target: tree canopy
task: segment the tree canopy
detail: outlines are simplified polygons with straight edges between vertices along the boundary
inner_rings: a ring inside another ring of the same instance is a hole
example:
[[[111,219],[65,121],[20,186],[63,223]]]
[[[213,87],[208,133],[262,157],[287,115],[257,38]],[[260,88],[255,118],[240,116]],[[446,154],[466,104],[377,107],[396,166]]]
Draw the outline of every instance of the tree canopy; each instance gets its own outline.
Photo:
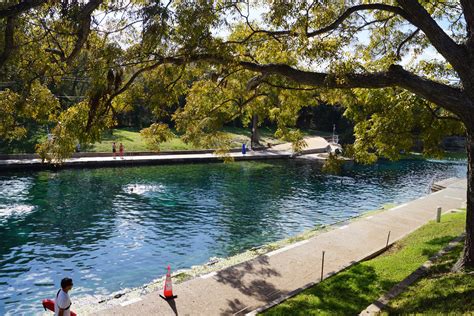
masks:
[[[4,35],[1,63],[4,125],[0,136],[7,140],[26,137],[26,126],[32,123],[56,125],[61,121],[61,129],[52,128],[62,153],[72,152],[76,141],[88,143],[99,140],[103,130],[113,126],[118,113],[129,110],[138,98],[144,99],[159,121],[162,110],[177,102],[180,96],[186,96],[186,106],[172,116],[185,140],[207,147],[226,145],[219,128],[228,121],[239,119],[247,126],[256,114],[261,122],[268,118],[278,126],[277,136],[298,142],[302,134],[288,128],[294,125],[300,109],[320,103],[341,104],[347,107],[347,115],[356,121],[356,157],[362,161],[374,161],[379,155],[397,159],[400,149],[410,150],[416,137],[422,138],[427,152],[435,152],[443,135],[460,132],[462,128],[454,109],[462,98],[457,94],[461,84],[458,73],[444,60],[434,57],[434,51],[462,40],[466,25],[461,4],[456,1],[442,1],[419,4],[409,0],[405,9],[392,1],[381,3],[362,1],[351,5],[338,1],[262,2],[244,3],[224,1],[171,1],[167,2],[119,1],[60,2],[24,1],[14,5],[6,3],[1,8]],[[22,108],[31,100],[32,86],[51,92],[51,98],[31,105],[39,109],[31,116]],[[448,44],[432,43],[421,27],[436,31],[450,39]],[[452,33],[450,38],[445,32],[438,23]],[[379,91],[364,88],[384,88]]]
[[[410,150],[416,140],[422,140],[425,152],[435,153],[443,136],[468,132],[468,153],[474,146],[474,2],[469,0],[452,0],[250,1],[175,1],[109,0],[69,1],[23,0],[16,3],[0,3],[0,37],[1,111],[0,139],[10,140],[26,137],[28,128],[36,124],[53,126],[54,141],[39,145],[39,152],[53,152],[58,159],[73,151],[76,142],[87,143],[99,140],[103,131],[115,124],[117,115],[133,106],[137,99],[144,100],[156,116],[156,124],[143,132],[155,142],[169,137],[169,130],[160,121],[160,113],[186,96],[185,105],[171,116],[186,141],[209,147],[226,147],[226,141],[219,129],[227,122],[239,119],[246,125],[256,118],[258,122],[271,119],[277,126],[277,136],[299,143],[302,134],[292,129],[301,108],[323,103],[344,105],[347,116],[355,121],[355,151],[357,160],[371,162],[382,156],[397,159],[403,150]],[[474,263],[473,246],[468,243],[467,262]],[[474,196],[469,188],[468,210]],[[474,221],[472,212],[468,211],[468,223]]]

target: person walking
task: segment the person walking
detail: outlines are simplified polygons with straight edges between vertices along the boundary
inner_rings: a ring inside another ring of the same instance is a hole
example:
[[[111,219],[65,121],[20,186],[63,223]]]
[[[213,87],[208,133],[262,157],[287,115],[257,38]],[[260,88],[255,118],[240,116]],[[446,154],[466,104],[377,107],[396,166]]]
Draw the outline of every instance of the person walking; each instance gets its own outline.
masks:
[[[116,144],[114,141],[112,145],[112,149],[114,160],[116,157]]]
[[[124,149],[124,145],[121,143],[120,142],[119,151],[121,159],[123,159]]]
[[[72,279],[66,277],[61,280],[61,288],[57,293],[55,301],[55,316],[70,316],[70,307],[72,303],[69,296],[69,292],[72,288],[73,287],[73,283]]]

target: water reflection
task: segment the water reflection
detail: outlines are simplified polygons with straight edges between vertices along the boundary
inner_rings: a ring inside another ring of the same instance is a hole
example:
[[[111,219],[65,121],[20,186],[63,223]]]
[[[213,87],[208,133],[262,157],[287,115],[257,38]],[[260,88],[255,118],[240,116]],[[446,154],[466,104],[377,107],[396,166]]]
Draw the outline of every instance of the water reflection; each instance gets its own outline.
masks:
[[[169,262],[176,269],[206,262],[211,256],[228,256],[252,247],[289,236],[320,224],[333,223],[390,202],[401,203],[425,194],[432,179],[465,175],[466,167],[465,162],[423,161],[404,161],[357,167],[340,176],[324,176],[312,164],[293,162],[211,164],[82,170],[66,170],[58,172],[17,173],[0,175],[0,296],[0,314],[29,310],[33,312],[40,310],[39,299],[54,295],[55,284],[65,275],[72,276],[76,284],[75,295],[89,293],[106,293],[145,283],[164,273],[163,269]]]

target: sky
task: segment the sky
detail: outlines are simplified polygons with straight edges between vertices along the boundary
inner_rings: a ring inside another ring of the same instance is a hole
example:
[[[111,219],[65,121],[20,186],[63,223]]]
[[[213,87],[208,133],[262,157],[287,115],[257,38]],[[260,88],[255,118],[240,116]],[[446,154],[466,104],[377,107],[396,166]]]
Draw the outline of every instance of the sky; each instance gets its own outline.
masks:
[[[432,47],[425,49],[423,53],[414,60],[412,60],[412,54],[405,54],[400,64],[405,67],[408,67],[411,61],[416,63],[422,60],[434,60],[442,61],[445,59]],[[254,4],[249,7],[248,12],[244,11],[244,14],[249,13],[249,21],[261,24],[263,23],[263,15],[268,11],[268,7],[262,4],[255,4],[258,2],[251,2]],[[221,28],[213,30],[213,35],[225,38],[230,34],[231,30],[228,28],[221,27]],[[358,35],[358,41],[363,44],[364,43],[369,43],[370,31],[361,31]],[[115,40],[119,41],[122,47],[128,47],[131,43],[131,36],[120,37],[116,36]],[[239,17],[230,15],[226,18],[231,22],[236,23],[243,20]],[[103,14],[99,13],[95,16],[98,21],[102,20],[101,24],[105,25],[108,22],[107,19],[103,20]],[[323,71],[328,65],[321,64],[319,65],[313,65],[310,67],[317,67],[313,70]],[[448,21],[439,21],[441,27],[447,30],[448,26]],[[141,29],[141,24],[136,24],[137,32],[140,33]],[[354,49],[354,46],[349,46],[345,48],[349,52]]]
[[[406,67],[412,62],[416,63],[422,60],[427,60],[425,61],[434,60],[443,61],[444,57],[438,53],[434,47],[430,46],[421,53],[414,61],[411,53],[404,55],[400,63],[401,65]],[[250,6],[249,15],[249,21],[254,22],[261,24],[263,23],[263,15],[268,11],[268,7],[261,5]],[[365,32],[364,30],[358,33],[358,41],[365,44],[369,43],[370,37],[370,31],[366,30]],[[229,29],[220,29],[213,32],[216,35],[224,38],[230,34],[231,30]],[[448,25],[449,25],[448,21],[438,21],[442,28],[449,34]],[[238,16],[233,17],[235,22],[239,21]],[[347,51],[348,50],[354,49],[354,47],[347,47]],[[323,70],[326,66],[322,66],[319,70]],[[230,21],[233,18],[229,18]],[[410,28],[413,30],[415,28]]]

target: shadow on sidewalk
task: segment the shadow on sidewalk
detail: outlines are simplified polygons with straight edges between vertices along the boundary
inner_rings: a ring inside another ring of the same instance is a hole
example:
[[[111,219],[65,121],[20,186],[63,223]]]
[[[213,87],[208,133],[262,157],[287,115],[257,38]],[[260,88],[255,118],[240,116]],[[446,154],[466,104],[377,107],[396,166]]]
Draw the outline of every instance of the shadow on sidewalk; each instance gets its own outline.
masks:
[[[217,273],[215,279],[219,282],[231,286],[231,287],[239,290],[244,295],[253,297],[258,300],[264,302],[268,302],[284,293],[276,288],[273,284],[265,280],[270,277],[280,276],[280,273],[274,269],[269,267],[268,256],[259,256],[253,260],[228,268]],[[224,314],[231,314],[248,312],[247,307],[237,299],[232,300],[228,300],[228,309],[222,312]]]
[[[176,305],[175,299],[169,299],[165,301],[169,304],[170,307],[173,311],[176,316],[178,315],[178,313]]]

